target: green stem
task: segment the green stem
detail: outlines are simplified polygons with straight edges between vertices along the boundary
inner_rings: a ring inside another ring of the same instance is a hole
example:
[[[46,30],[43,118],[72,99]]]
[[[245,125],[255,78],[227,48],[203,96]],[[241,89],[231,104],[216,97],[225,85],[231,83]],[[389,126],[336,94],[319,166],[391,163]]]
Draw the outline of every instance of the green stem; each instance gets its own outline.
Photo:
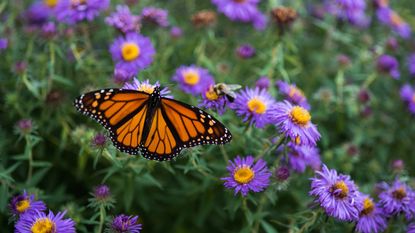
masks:
[[[33,172],[33,160],[32,145],[31,141],[29,137],[31,136],[27,135],[25,136],[26,144],[26,149],[25,149],[28,156],[28,163],[29,161],[28,167],[27,182],[28,184],[31,180]]]
[[[104,222],[106,215],[105,207],[102,204],[100,207],[100,221],[99,226],[98,233],[102,233],[103,231]]]
[[[47,83],[46,91],[44,97],[45,99],[47,94],[52,88],[52,82],[54,75],[55,57],[55,47],[53,42],[50,42],[49,45],[50,58],[49,63],[49,73]]]
[[[265,193],[263,193],[260,200],[259,206],[257,210],[257,211],[259,214],[262,210],[266,202],[266,197]],[[252,233],[256,233],[259,232],[260,220],[256,220],[254,224],[254,226],[252,230]]]

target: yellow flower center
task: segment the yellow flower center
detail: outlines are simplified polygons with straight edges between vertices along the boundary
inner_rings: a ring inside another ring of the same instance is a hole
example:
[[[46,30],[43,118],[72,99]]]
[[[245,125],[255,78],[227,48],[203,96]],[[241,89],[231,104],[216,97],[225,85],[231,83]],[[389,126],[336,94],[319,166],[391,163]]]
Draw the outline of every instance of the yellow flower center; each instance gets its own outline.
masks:
[[[53,222],[48,218],[41,218],[36,221],[31,228],[31,232],[34,233],[55,233],[56,231],[55,227],[55,223]]]
[[[59,0],[44,0],[44,2],[43,0],[44,4],[51,8],[53,8],[57,5],[58,1]]]
[[[183,75],[184,79],[184,82],[189,85],[195,85],[199,83],[200,77],[197,71],[189,70],[191,71],[185,71]]]
[[[16,206],[16,210],[20,213],[22,213],[26,211],[30,206],[30,201],[28,199],[24,199],[24,200],[17,202]]]
[[[404,22],[402,18],[397,14],[394,12],[392,12],[390,16],[390,19],[392,23],[392,25],[397,26],[399,26],[403,24]]]
[[[372,200],[368,198],[365,198],[363,204],[363,210],[360,212],[364,215],[367,215],[373,212],[374,208],[374,204]]]
[[[219,97],[215,91],[214,92],[213,86],[211,86],[208,91],[207,90],[205,94],[207,99],[210,100],[217,100]]]
[[[136,43],[132,43],[128,42],[123,44],[121,50],[123,59],[127,61],[131,61],[139,57],[140,53],[140,48]]]
[[[290,114],[291,117],[293,122],[299,125],[304,126],[311,120],[311,116],[307,110],[299,106],[294,106],[291,111]]]
[[[338,196],[336,197],[342,198],[347,197],[348,193],[349,193],[349,189],[345,182],[343,181],[339,181],[335,183],[332,187],[331,191],[334,192],[336,190],[340,190],[340,192],[335,194]]]
[[[250,167],[246,166],[242,166],[236,170],[234,174],[234,178],[238,183],[243,184],[249,183],[254,177],[255,175],[253,171]]]
[[[304,96],[303,92],[294,86],[290,86],[290,89],[288,94],[291,98],[295,96],[295,95],[299,96],[304,97]]]
[[[392,196],[396,199],[401,200],[407,196],[406,191],[404,187],[401,187],[397,189],[392,192]]]
[[[75,6],[83,4],[85,4],[87,0],[70,0],[71,4],[71,6]]]
[[[154,92],[154,87],[151,85],[143,83],[142,85],[141,83],[140,87],[139,85],[137,89],[139,91],[142,91],[146,93],[151,94]]]
[[[266,111],[267,110],[267,106],[263,101],[256,97],[255,97],[250,100],[249,100],[247,104],[250,111],[259,114],[264,114]]]
[[[300,136],[296,136],[295,139],[295,143],[296,145],[300,145],[301,141],[301,140]]]

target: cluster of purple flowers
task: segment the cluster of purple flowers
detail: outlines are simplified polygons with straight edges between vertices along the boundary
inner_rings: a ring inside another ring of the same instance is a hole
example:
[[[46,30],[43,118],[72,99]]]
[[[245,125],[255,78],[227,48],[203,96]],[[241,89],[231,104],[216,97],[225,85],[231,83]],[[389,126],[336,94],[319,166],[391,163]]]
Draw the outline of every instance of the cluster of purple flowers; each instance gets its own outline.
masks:
[[[397,13],[389,6],[388,1],[382,0],[377,0],[375,1],[377,8],[377,16],[379,21],[384,24],[387,25],[396,33],[401,37],[405,39],[408,39],[411,35],[411,29],[410,25],[401,18],[398,13]]]
[[[369,18],[365,15],[366,6],[366,2],[363,0],[327,0],[325,3],[327,12],[335,16],[340,19],[348,22],[353,25],[360,27],[365,27],[369,25]]]
[[[360,192],[355,184],[348,175],[338,174],[336,170],[327,168],[324,164],[321,171],[316,171],[316,177],[312,178],[310,195],[314,196],[316,201],[325,211],[327,215],[342,221],[352,222],[356,222],[356,231],[364,233],[376,232],[381,232],[386,229],[388,218],[403,214],[409,222],[415,218],[415,207],[414,203],[415,193],[409,186],[399,180],[395,180],[392,185],[384,183],[380,184],[381,190],[378,203],[375,203],[373,199],[367,195]]]

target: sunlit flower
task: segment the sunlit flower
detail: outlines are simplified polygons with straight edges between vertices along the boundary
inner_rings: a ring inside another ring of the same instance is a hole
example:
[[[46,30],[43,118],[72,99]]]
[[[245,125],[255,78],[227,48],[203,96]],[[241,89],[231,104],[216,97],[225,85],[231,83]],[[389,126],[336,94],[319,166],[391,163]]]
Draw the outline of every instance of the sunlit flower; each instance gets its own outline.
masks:
[[[287,101],[276,103],[272,109],[270,109],[268,116],[272,122],[279,128],[281,133],[283,133],[293,141],[294,141],[299,145],[306,145],[315,146],[317,142],[320,138],[320,134],[317,130],[317,128],[311,121],[311,115],[306,109],[302,107],[297,105],[293,105]]]
[[[39,212],[28,214],[23,215],[15,225],[15,233],[47,233],[51,232],[56,233],[75,233],[75,224],[73,220],[68,218],[69,219],[63,219],[66,212],[60,212],[55,215],[50,210],[47,215],[43,212]]]
[[[139,233],[142,229],[142,224],[138,224],[138,216],[129,216],[122,214],[117,216],[116,216],[108,226],[108,228],[105,232],[112,233]]]
[[[46,205],[41,201],[36,201],[34,195],[30,195],[25,192],[24,190],[23,194],[19,195],[13,197],[9,205],[9,208],[13,216],[20,216],[24,214],[32,214],[38,212],[44,211],[46,209]]]
[[[135,15],[131,14],[129,7],[126,5],[117,5],[116,8],[116,12],[113,12],[110,16],[105,19],[105,21],[108,25],[112,26],[118,30],[125,34],[131,32],[135,32],[139,31],[141,26],[140,21],[140,17]]]
[[[267,114],[275,103],[273,97],[264,89],[254,88],[256,89],[251,89],[247,87],[245,90],[240,91],[237,95],[235,101],[229,106],[235,111],[237,115],[243,117],[243,121],[250,121],[250,124],[254,124],[257,128],[263,128],[267,124],[271,122]]]
[[[387,185],[385,190],[379,194],[379,203],[382,207],[385,213],[388,217],[396,215],[401,213],[405,214],[407,219],[412,219],[415,215],[415,208],[414,204],[415,198],[415,192],[407,185],[399,180],[395,180],[391,186]]]
[[[134,70],[139,71],[144,69],[148,67],[153,61],[153,57],[155,54],[155,50],[149,38],[148,38],[136,33],[128,33],[125,37],[123,36],[118,37],[113,43],[110,48],[110,50],[113,59],[116,63],[116,69],[119,68],[127,70]]]
[[[196,66],[192,65],[190,66],[182,66],[177,69],[172,79],[180,84],[180,88],[185,92],[190,94],[197,95],[201,94],[205,91],[211,86],[214,85],[214,78],[210,75],[209,71],[201,67]]]
[[[155,87],[160,86],[159,82],[158,81],[154,84],[151,84],[149,80],[140,81],[136,78],[134,78],[132,82],[133,83],[125,83],[123,87],[121,88],[126,89],[141,91],[151,94],[153,93]],[[165,86],[162,90],[161,88],[160,95],[163,97],[169,98],[173,99],[173,96],[169,95],[171,94],[170,90],[166,87]]]
[[[269,180],[272,173],[268,169],[265,162],[261,159],[254,163],[254,156],[248,156],[244,158],[237,156],[233,161],[229,161],[229,165],[227,166],[230,176],[222,178],[220,179],[225,181],[224,186],[229,189],[234,189],[235,196],[239,191],[245,197],[249,191],[260,192],[264,190],[269,184]]]
[[[406,22],[394,11],[391,8],[387,7],[382,7],[377,10],[377,16],[380,22],[381,22],[387,25],[392,28],[392,30],[396,32],[399,36],[405,39],[408,39],[411,35],[411,29],[410,25]]]
[[[408,105],[408,109],[409,109],[411,113],[415,114],[415,90],[408,84],[406,84],[401,87],[400,92],[401,99]]]
[[[100,12],[108,8],[110,4],[110,0],[59,0],[59,1],[56,7],[56,16],[58,21],[64,22],[70,24],[77,23],[84,20],[91,21],[98,16]]]
[[[381,208],[367,195],[362,195],[363,207],[360,213],[359,219],[357,221],[356,225],[356,229],[358,232],[365,233],[376,233],[381,232],[385,230],[387,226],[387,221],[386,217],[383,213],[382,208]]]
[[[377,60],[377,68],[381,73],[385,73],[390,75],[391,77],[395,79],[399,79],[400,75],[399,68],[399,64],[396,58],[392,56],[384,54],[384,55],[379,56],[379,57]]]
[[[168,16],[168,11],[164,9],[153,7],[144,7],[142,11],[140,17],[143,22],[147,22],[155,24],[158,26],[162,27],[166,27],[169,25]]]
[[[315,196],[316,200],[325,211],[327,215],[331,216],[343,221],[353,221],[358,219],[360,214],[363,209],[363,199],[357,187],[348,175],[338,174],[336,170],[333,169],[329,170],[326,165],[323,164],[322,171],[316,171],[316,177],[312,178],[310,195]]]
[[[216,111],[221,115],[225,112],[228,102],[226,97],[222,95],[218,95],[214,90],[213,85],[211,85],[206,91],[202,93],[202,98],[201,102],[199,106],[202,107]]]
[[[310,106],[302,90],[298,88],[295,84],[289,84],[283,81],[279,80],[276,83],[280,92],[287,100],[296,105],[298,105],[308,110],[310,109]]]

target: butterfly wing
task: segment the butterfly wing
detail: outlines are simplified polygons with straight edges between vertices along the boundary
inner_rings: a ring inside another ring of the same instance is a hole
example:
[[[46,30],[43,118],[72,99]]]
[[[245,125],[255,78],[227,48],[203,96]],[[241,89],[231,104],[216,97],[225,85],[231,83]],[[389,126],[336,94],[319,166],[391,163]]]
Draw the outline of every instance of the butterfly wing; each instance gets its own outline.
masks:
[[[230,141],[232,136],[228,129],[221,123],[209,114],[198,108],[172,99],[162,98],[161,103],[156,110],[147,137],[143,140],[142,147],[142,152],[143,156],[149,159],[162,160],[170,160],[179,154],[182,149],[205,144],[224,144]]]
[[[137,154],[140,150],[140,144],[145,125],[144,123],[146,118],[149,98],[150,95],[146,93],[132,90],[112,89],[103,89],[84,94],[75,100],[75,106],[77,110],[90,117],[96,120],[108,130],[109,130],[111,139],[116,147],[120,150],[132,154]]]

